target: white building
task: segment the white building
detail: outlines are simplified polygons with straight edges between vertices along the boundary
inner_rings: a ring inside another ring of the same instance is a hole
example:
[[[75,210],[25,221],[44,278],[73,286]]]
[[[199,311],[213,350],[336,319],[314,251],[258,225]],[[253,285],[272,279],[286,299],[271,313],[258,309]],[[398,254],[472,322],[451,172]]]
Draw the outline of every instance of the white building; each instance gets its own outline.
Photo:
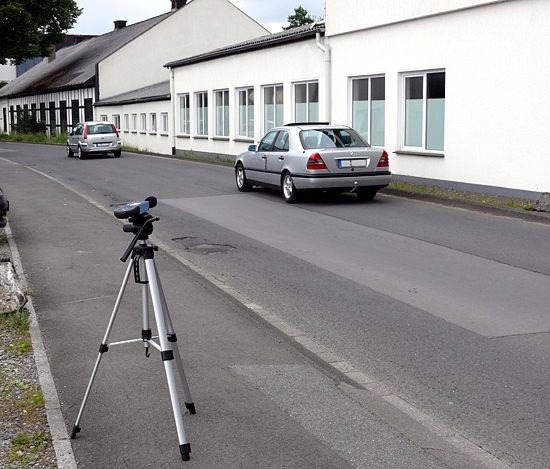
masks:
[[[369,0],[326,0],[326,31],[318,24],[313,34],[286,42],[266,37],[166,64],[173,70],[173,105],[176,111],[176,147],[179,152],[201,152],[221,155],[234,155],[259,138],[272,123],[272,89],[279,97],[275,106],[278,123],[300,120],[326,120],[355,127],[374,145],[386,147],[391,156],[392,171],[400,177],[458,188],[499,194],[532,196],[537,193],[550,191],[550,156],[545,144],[550,105],[550,63],[540,55],[550,47],[550,2],[546,0]],[[301,110],[318,107],[317,113],[308,115]],[[251,97],[253,105],[242,104]]]
[[[114,120],[123,131],[125,143],[131,146],[169,154],[172,147],[167,135],[170,130],[164,125],[172,120],[166,116],[170,110],[170,101],[163,89],[169,85],[169,71],[162,66],[165,62],[176,58],[195,54],[217,47],[265,34],[266,30],[227,0],[170,0],[172,9],[165,14],[128,26],[125,21],[115,21],[115,30],[73,46],[64,48],[0,90],[0,105],[2,109],[0,131],[9,132],[21,113],[29,113],[37,120],[45,123],[50,133],[64,133],[70,131],[73,125],[83,120],[104,119]],[[157,122],[157,130],[152,130]]]
[[[332,121],[363,127],[372,133],[373,144],[382,144],[394,155],[391,159],[392,171],[399,175],[459,183],[453,185],[459,188],[483,185],[478,190],[505,188],[538,193],[550,191],[550,152],[546,144],[550,114],[550,62],[542,57],[550,47],[550,2],[546,0],[427,0],[413,2],[406,0],[326,0],[326,36],[332,52]],[[383,91],[376,89],[383,83]]]

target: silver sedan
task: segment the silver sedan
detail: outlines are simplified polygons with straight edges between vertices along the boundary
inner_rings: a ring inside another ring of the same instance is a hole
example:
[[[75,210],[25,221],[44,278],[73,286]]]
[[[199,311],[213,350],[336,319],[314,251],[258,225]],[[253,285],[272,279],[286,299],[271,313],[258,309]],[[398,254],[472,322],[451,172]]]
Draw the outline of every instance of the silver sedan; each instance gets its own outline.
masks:
[[[247,151],[237,156],[235,163],[235,177],[238,190],[242,192],[249,191],[254,186],[260,186],[280,189],[286,202],[293,203],[297,201],[300,193],[306,191],[354,192],[362,200],[372,200],[379,189],[387,186],[391,180],[388,155],[384,149],[371,147],[359,134],[350,127],[321,124],[290,124],[272,129],[263,137],[258,146],[252,144]]]

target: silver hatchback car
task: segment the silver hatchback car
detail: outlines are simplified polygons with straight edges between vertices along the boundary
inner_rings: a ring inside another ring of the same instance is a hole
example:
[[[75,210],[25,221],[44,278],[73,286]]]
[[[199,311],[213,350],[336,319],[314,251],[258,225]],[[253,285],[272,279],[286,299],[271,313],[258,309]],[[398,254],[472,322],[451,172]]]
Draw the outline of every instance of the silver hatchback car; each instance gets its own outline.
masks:
[[[326,124],[290,124],[272,129],[263,137],[258,146],[252,144],[247,151],[237,156],[235,163],[235,177],[238,190],[242,192],[249,190],[255,185],[280,189],[286,202],[295,203],[302,191],[314,191],[353,192],[362,200],[372,200],[379,189],[386,187],[391,181],[388,154],[384,149],[371,147],[355,130],[346,126],[333,126]]]
[[[118,130],[114,124],[105,121],[99,122],[88,122],[78,123],[73,129],[69,135],[67,141],[67,156],[70,157],[77,155],[80,160],[89,155],[105,155],[108,153],[112,153],[114,157],[121,157],[122,143]]]

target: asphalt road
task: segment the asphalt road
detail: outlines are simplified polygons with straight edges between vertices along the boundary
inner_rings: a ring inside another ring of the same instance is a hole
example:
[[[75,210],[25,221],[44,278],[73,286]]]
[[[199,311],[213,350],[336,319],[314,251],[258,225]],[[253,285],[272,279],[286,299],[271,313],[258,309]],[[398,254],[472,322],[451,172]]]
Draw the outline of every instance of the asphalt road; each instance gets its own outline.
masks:
[[[280,318],[352,365],[383,388],[512,467],[535,469],[547,469],[550,458],[550,406],[547,399],[550,394],[550,279],[550,225],[383,195],[371,203],[360,203],[350,196],[306,200],[295,206],[286,205],[278,193],[260,190],[242,195],[235,189],[232,168],[142,155],[123,154],[121,159],[68,160],[60,147],[0,144],[0,158],[23,165],[43,177],[51,177],[106,208],[154,194],[160,202],[155,212],[161,219],[154,234],[159,242],[246,299]],[[0,183],[9,195],[11,184],[0,177]]]

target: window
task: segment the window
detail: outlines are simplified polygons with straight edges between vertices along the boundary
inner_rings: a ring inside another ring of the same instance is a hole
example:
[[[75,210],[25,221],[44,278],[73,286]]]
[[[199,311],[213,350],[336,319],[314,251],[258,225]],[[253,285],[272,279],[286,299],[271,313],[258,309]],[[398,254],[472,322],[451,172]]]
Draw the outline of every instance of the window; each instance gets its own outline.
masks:
[[[403,115],[404,119],[403,130],[403,146],[423,150],[444,151],[445,86],[445,71],[409,74],[403,75],[404,95],[404,106]]]
[[[101,121],[108,121],[108,116],[106,115],[101,115],[100,118]]]
[[[200,92],[195,94],[196,114],[196,134],[204,136],[208,135],[208,92]]]
[[[141,113],[140,116],[140,131],[141,133],[145,133],[147,129],[147,118],[146,113]]]
[[[114,114],[113,116],[112,114],[112,119],[113,123],[117,129],[120,129],[120,115],[118,114]]]
[[[162,114],[161,112],[161,133],[164,134],[168,134],[168,114],[167,112],[163,112]]]
[[[278,132],[277,130],[269,132],[264,138],[263,138],[258,147],[258,151],[270,151],[273,149],[273,145]]]
[[[71,107],[72,125],[75,126],[80,120],[79,100],[77,99],[71,101]]]
[[[303,83],[295,84],[295,122],[314,122],[319,120],[319,115],[318,82],[310,82],[308,83]]]
[[[129,114],[124,114],[124,129],[127,133],[129,131],[130,125]]]
[[[87,121],[92,121],[94,120],[93,107],[93,100],[90,98],[85,98],[84,101],[84,120]]]
[[[136,132],[137,130],[137,114],[132,114],[131,119],[132,117],[131,126],[131,130],[132,132]]]
[[[283,130],[281,130],[278,134],[276,139],[273,145],[273,150],[276,151],[288,151],[289,149],[289,135],[287,131]]]
[[[368,77],[362,78],[352,79],[352,126],[366,141],[375,146],[384,146],[385,134],[385,77]]]
[[[189,93],[179,95],[179,133],[181,134],[190,135],[190,108]]]
[[[283,85],[277,85],[275,86],[268,86],[264,87],[264,132],[268,131],[272,128],[283,124]]]
[[[254,88],[249,88],[238,90],[238,112],[239,116],[238,137],[254,139]]]
[[[152,133],[156,133],[157,131],[157,114],[155,113],[150,113],[150,132]]]
[[[220,90],[215,92],[216,114],[216,136],[229,137],[229,90]]]

